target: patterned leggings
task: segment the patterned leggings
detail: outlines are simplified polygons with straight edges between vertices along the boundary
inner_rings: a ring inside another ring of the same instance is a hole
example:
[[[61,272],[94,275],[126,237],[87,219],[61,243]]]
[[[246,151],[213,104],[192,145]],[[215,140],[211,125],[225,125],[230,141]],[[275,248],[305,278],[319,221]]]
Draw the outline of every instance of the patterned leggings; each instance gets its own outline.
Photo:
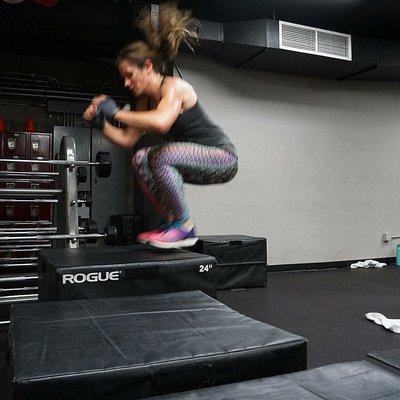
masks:
[[[238,169],[238,162],[237,157],[224,149],[192,143],[180,142],[175,142],[144,148],[136,152],[132,160],[134,171],[140,186],[145,194],[153,204],[160,215],[167,219],[186,221],[190,216],[189,210],[186,203],[183,190],[183,183],[197,184],[201,185],[222,183],[230,181],[236,174]]]

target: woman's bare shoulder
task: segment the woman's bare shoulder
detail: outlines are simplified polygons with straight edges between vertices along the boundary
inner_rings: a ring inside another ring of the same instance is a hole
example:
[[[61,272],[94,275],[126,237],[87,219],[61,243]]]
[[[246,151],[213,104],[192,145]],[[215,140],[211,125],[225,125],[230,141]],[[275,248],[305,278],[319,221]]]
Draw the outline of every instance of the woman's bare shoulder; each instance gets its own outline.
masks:
[[[195,90],[193,86],[188,82],[178,77],[171,77],[169,76],[164,79],[163,89],[166,91],[172,90],[181,98],[184,105],[183,109],[191,108],[195,104],[197,100],[197,95]]]

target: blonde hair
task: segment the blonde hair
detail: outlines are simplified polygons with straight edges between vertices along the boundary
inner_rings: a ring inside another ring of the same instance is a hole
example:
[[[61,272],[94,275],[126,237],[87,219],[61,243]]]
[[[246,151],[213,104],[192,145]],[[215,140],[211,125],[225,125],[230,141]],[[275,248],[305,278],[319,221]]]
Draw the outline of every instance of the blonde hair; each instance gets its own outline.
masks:
[[[167,62],[171,61],[177,54],[181,43],[185,41],[192,50],[192,46],[197,40],[197,28],[199,25],[198,21],[192,17],[192,12],[187,10],[178,10],[176,3],[164,3],[159,6],[158,19],[158,24],[154,24],[151,13],[148,8],[143,9],[136,24],[145,36],[146,41],[136,41],[124,47],[120,52],[116,61],[117,65],[123,61],[127,61],[140,67],[142,67],[147,59],[150,59],[153,63],[155,70],[161,73],[164,72]]]

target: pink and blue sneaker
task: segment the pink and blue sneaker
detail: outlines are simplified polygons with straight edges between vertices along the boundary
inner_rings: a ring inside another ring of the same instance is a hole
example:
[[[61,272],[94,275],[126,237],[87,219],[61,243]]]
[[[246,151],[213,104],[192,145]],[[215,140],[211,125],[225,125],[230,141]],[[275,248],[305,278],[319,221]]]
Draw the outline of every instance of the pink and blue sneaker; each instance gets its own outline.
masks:
[[[194,226],[190,231],[183,229],[182,224],[176,222],[171,224],[168,228],[158,233],[152,234],[147,243],[153,246],[164,249],[180,248],[193,246],[197,242],[198,238],[196,235]]]
[[[162,229],[158,228],[153,230],[143,232],[138,235],[137,234],[136,241],[143,244],[144,244],[148,243],[150,239],[154,234],[162,232]]]
[[[168,222],[170,223],[165,223],[159,227],[155,229],[148,231],[143,232],[138,235],[137,234],[136,241],[143,244],[144,244],[148,243],[151,237],[155,234],[161,233],[162,232],[169,228],[170,226],[174,224],[174,222]]]

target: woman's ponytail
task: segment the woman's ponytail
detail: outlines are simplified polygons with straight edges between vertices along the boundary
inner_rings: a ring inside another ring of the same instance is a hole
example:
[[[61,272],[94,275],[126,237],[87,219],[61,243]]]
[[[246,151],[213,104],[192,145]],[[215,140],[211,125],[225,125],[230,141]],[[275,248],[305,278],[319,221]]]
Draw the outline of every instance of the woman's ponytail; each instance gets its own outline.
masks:
[[[178,10],[176,3],[164,3],[159,6],[158,18],[154,21],[150,12],[147,8],[142,11],[138,21],[138,26],[144,34],[149,45],[161,53],[166,61],[172,60],[177,55],[179,47],[182,42],[186,42],[191,47],[194,42],[197,41],[197,32],[198,22],[192,16],[192,12],[187,10]]]
[[[164,3],[159,6],[158,18],[154,18],[148,8],[143,9],[136,24],[145,36],[146,42],[140,41],[135,42],[123,48],[118,56],[117,63],[126,60],[140,66],[144,65],[145,59],[151,59],[156,69],[160,72],[164,71],[166,63],[172,60],[177,54],[181,43],[184,42],[191,48],[198,38],[197,31],[199,24],[197,20],[192,17],[191,11],[183,10],[178,10],[176,3]]]

